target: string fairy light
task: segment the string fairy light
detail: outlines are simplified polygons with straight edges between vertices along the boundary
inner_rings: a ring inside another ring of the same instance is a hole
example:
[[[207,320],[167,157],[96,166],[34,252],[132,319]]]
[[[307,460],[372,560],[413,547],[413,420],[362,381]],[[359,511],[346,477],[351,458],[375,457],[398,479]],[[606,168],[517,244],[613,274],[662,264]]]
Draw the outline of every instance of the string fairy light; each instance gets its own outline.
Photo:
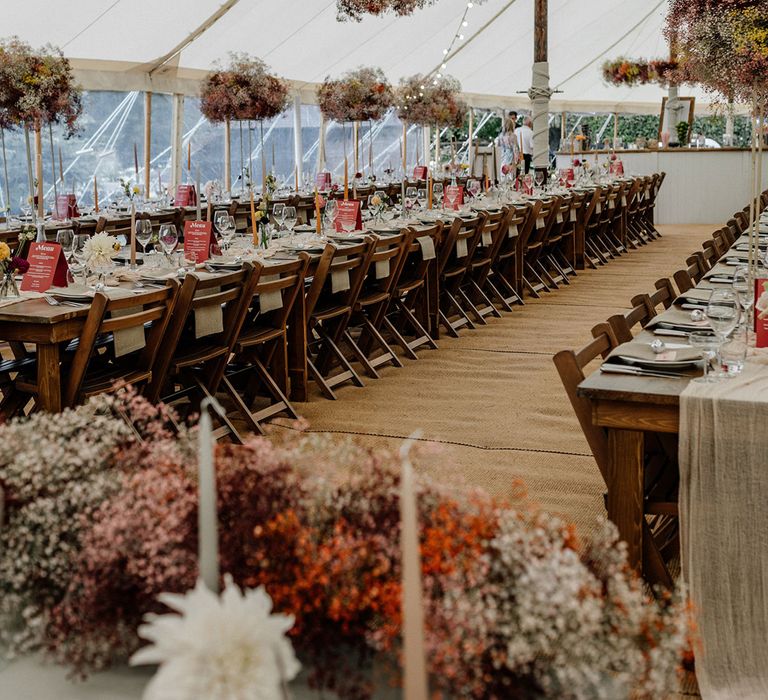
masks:
[[[426,79],[433,78],[433,85],[437,85],[437,81],[443,76],[440,71],[444,71],[447,67],[447,61],[450,59],[453,49],[457,42],[464,41],[465,37],[464,29],[469,26],[468,14],[470,10],[474,7],[476,3],[484,2],[486,0],[467,0],[462,16],[457,29],[448,47],[443,49],[443,60],[438,69],[433,69],[426,77]]]

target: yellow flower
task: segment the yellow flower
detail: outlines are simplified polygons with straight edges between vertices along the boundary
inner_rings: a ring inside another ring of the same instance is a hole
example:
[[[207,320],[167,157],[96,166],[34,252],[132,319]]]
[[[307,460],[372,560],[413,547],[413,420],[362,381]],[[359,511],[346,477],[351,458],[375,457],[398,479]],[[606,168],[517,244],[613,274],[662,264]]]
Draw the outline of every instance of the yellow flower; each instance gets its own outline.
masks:
[[[380,206],[382,203],[381,197],[378,195],[374,195],[371,200],[371,204],[374,206]]]
[[[11,257],[11,252],[9,246],[4,242],[0,242],[0,262],[7,260]]]
[[[132,189],[133,194],[138,194],[140,193],[140,189],[138,186],[134,186]]]
[[[259,221],[264,217],[265,213],[263,210],[260,209],[255,212],[255,221]]]

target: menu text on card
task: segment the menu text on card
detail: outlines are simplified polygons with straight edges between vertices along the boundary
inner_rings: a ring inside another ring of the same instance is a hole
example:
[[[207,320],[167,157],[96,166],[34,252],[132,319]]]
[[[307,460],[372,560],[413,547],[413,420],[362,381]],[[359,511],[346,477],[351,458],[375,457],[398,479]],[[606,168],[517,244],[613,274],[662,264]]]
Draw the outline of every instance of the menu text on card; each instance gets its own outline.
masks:
[[[338,201],[337,215],[335,221],[335,230],[339,232],[343,231],[362,230],[361,204],[359,200]]]
[[[62,287],[67,286],[67,272],[68,266],[60,244],[56,243],[30,243],[27,260],[29,264],[29,270],[22,276],[21,291],[32,291],[45,292],[53,285]]]
[[[184,249],[187,259],[194,259],[196,263],[201,263],[207,260],[210,256],[210,248],[215,242],[212,232],[212,227],[211,222],[205,221],[186,221],[184,227]]]

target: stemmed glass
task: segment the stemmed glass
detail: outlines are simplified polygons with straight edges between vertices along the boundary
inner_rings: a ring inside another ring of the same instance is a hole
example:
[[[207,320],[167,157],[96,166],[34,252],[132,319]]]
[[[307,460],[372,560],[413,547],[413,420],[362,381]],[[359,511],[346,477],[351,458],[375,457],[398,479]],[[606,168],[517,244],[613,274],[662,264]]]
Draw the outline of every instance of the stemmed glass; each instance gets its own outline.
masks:
[[[719,350],[729,334],[735,329],[740,317],[740,305],[736,291],[725,289],[719,289],[712,292],[706,311],[710,324],[718,339],[717,347],[719,357]],[[728,377],[727,373],[719,371],[716,377]],[[718,366],[722,368],[722,362],[718,361]]]
[[[748,331],[750,324],[750,312],[754,303],[754,285],[750,284],[749,270],[747,266],[740,266],[734,272],[732,286],[733,290],[737,293],[739,302],[743,313],[743,323]]]
[[[59,244],[60,244],[66,260],[69,262],[71,258],[73,249],[75,236],[72,229],[62,229],[57,232],[56,239]]]
[[[324,214],[328,227],[332,229],[334,228],[335,221],[338,214],[338,204],[336,200],[330,199],[326,199]]]
[[[87,285],[86,254],[86,244],[89,238],[88,234],[79,234],[74,236],[72,248],[72,257],[78,265],[83,274],[83,286]]]
[[[219,219],[219,229],[224,246],[225,251],[229,250],[231,244],[236,232],[236,226],[234,216],[227,215]]]
[[[405,210],[410,210],[414,205],[417,201],[418,195],[418,191],[416,187],[406,187],[405,201],[403,204]]]
[[[442,183],[433,183],[433,207],[437,203],[437,208],[444,209],[444,202],[443,198],[444,188]]]
[[[417,201],[418,205],[421,210],[425,210],[427,205],[428,198],[426,189],[419,189],[417,193]]]
[[[467,182],[467,189],[470,194],[473,198],[477,198],[480,192],[481,186],[479,181],[475,179],[472,179]]]
[[[280,229],[284,225],[286,216],[285,211],[286,205],[283,203],[278,203],[273,206],[272,213],[276,220],[280,225]]]
[[[456,188],[450,187],[446,190],[446,194],[445,196],[451,209],[455,209],[456,204],[458,200],[459,194]]]
[[[545,179],[545,174],[544,170],[536,169],[534,176],[534,180],[536,187],[540,189],[544,185]]]
[[[152,222],[148,219],[138,219],[135,223],[135,234],[137,242],[141,244],[143,253],[146,257],[147,252],[146,248],[152,237]]]
[[[285,206],[282,215],[282,223],[288,228],[290,241],[292,241],[294,237],[294,228],[297,222],[297,212],[295,206]]]
[[[175,225],[171,224],[164,224],[160,225],[159,238],[160,243],[170,263],[170,256],[174,251],[178,244],[178,236]]]
[[[228,211],[224,209],[220,209],[215,212],[213,218],[213,223],[215,228],[218,233],[222,234],[222,226],[229,216]]]

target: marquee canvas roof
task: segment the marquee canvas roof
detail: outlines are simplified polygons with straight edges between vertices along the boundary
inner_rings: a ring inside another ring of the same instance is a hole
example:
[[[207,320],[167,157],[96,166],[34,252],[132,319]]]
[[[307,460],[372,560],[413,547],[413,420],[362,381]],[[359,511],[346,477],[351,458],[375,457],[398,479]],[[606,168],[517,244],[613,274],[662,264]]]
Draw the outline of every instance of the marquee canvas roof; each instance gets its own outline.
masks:
[[[368,17],[361,22],[337,22],[335,0],[167,0],[73,0],[53,4],[48,0],[14,1],[13,12],[6,14],[3,34],[16,34],[36,47],[47,42],[59,46],[72,61],[84,89],[143,90],[197,94],[202,76],[231,51],[243,51],[263,58],[276,73],[290,80],[305,102],[313,103],[316,83],[362,65],[380,66],[393,83],[415,73],[427,73],[442,64],[443,52],[460,31],[465,39],[455,40],[445,72],[460,80],[468,101],[477,107],[529,106],[527,95],[518,93],[530,87],[533,50],[533,0],[488,0],[467,10],[467,0],[442,0],[407,17]],[[622,55],[647,58],[664,57],[669,53],[662,32],[666,0],[549,0],[549,57],[551,86],[563,91],[553,96],[551,111],[658,112],[665,90],[658,86],[612,87],[603,83],[599,68],[604,60]],[[680,94],[696,96],[699,108],[710,100],[697,89],[684,87]],[[460,26],[466,11],[467,27]]]

